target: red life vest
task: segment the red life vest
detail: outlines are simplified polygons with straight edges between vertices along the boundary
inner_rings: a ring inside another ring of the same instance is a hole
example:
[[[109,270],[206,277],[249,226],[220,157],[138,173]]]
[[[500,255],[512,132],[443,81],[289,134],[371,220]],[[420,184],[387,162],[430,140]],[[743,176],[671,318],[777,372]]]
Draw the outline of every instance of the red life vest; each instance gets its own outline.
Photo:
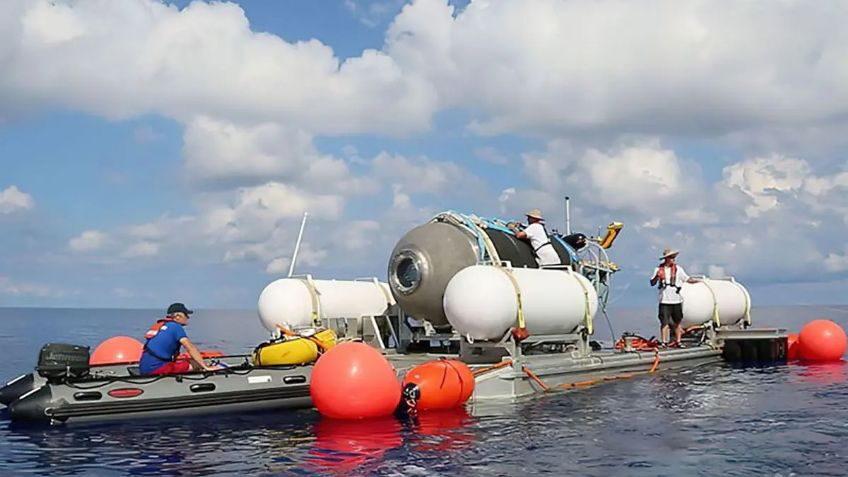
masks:
[[[676,287],[679,294],[681,288],[676,285],[677,273],[677,266],[674,262],[670,267],[670,280],[666,280],[665,273],[666,265],[660,265],[657,273],[657,277],[660,282],[659,288],[672,287]]]

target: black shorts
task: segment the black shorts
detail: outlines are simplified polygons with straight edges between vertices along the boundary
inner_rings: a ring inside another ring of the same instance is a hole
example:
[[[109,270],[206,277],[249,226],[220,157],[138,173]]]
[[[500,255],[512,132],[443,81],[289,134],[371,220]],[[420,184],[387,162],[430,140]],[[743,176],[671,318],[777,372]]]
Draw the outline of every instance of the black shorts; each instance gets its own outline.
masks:
[[[673,325],[679,325],[683,318],[682,307],[682,303],[677,304],[659,304],[658,318],[662,326]]]

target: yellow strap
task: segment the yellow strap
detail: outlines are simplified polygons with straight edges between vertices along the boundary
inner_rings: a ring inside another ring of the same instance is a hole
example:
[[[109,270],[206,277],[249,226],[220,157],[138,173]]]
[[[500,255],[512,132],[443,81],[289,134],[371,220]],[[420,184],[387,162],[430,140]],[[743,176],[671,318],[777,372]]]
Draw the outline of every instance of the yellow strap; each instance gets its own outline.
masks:
[[[713,289],[709,286],[708,279],[704,278],[701,282],[706,286],[712,297],[713,301],[713,320],[718,328],[721,326],[720,315],[718,309],[718,305],[716,296]]]
[[[593,335],[593,322],[590,310],[589,296],[589,292],[586,286],[583,282],[579,277],[574,277],[580,285],[584,292],[584,318],[585,324],[588,334]],[[576,275],[576,272],[569,270],[569,272]]]
[[[517,315],[516,320],[519,328],[526,328],[521,295],[520,289],[518,284],[510,269],[505,267],[496,267],[503,271],[509,279],[512,285],[516,295],[517,303]]]

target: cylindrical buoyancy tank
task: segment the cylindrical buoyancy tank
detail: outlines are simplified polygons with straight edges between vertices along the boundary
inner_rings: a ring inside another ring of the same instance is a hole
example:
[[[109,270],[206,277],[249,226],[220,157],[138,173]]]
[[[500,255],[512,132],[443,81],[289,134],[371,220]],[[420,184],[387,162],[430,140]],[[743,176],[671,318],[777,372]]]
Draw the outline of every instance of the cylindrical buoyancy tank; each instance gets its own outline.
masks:
[[[284,278],[272,282],[261,292],[258,302],[258,313],[263,326],[271,332],[275,332],[277,324],[281,324],[296,328],[312,326],[313,316],[320,319],[329,318],[357,318],[363,316],[377,316],[385,314],[390,306],[395,304],[387,284],[375,281],[356,281],[314,280],[310,278]]]
[[[686,283],[682,285],[680,294],[683,299],[683,318],[682,325],[685,327],[702,324],[714,320],[717,311],[720,325],[732,325],[737,323],[745,317],[750,311],[750,296],[746,288],[734,280],[706,278],[696,283]]]
[[[511,327],[516,326],[518,299],[515,287],[507,273],[511,273],[520,292],[522,308],[527,329],[531,335],[556,334],[569,333],[585,322],[586,316],[594,317],[598,306],[598,296],[592,284],[580,274],[569,270],[509,269],[494,266],[474,265],[461,270],[450,280],[444,295],[444,308],[448,319],[453,328],[462,335],[478,340],[500,339]]]
[[[479,247],[477,238],[460,226],[451,223],[434,221],[414,228],[401,238],[392,252],[388,267],[389,285],[393,295],[404,312],[418,319],[426,320],[436,327],[445,327],[449,324],[443,307],[443,297],[448,283],[455,274],[464,268],[478,263]],[[518,239],[513,235],[497,229],[482,229],[496,249],[501,261],[507,261],[515,268],[538,268],[533,251],[528,242]],[[558,251],[563,264],[569,264],[570,260],[567,251]]]

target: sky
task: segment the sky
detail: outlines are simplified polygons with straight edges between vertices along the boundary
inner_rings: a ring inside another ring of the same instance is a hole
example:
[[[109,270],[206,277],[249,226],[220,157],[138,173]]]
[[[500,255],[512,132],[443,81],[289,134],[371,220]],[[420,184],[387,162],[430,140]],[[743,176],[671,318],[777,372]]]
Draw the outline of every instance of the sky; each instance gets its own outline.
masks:
[[[203,2],[143,0],[5,0],[0,11],[0,306],[160,308],[175,300],[202,308],[252,308],[264,285],[287,273],[303,211],[310,215],[295,271],[325,278],[385,277],[389,253],[403,233],[447,209],[485,216],[520,218],[529,208],[541,208],[550,229],[564,229],[564,195],[572,198],[572,229],[592,235],[615,219],[626,224],[610,254],[619,266],[610,306],[648,305],[657,299],[647,281],[664,247],[680,248],[679,261],[691,275],[732,276],[749,288],[754,305],[848,304],[848,155],[848,38],[846,1],[560,0],[384,0]]]

